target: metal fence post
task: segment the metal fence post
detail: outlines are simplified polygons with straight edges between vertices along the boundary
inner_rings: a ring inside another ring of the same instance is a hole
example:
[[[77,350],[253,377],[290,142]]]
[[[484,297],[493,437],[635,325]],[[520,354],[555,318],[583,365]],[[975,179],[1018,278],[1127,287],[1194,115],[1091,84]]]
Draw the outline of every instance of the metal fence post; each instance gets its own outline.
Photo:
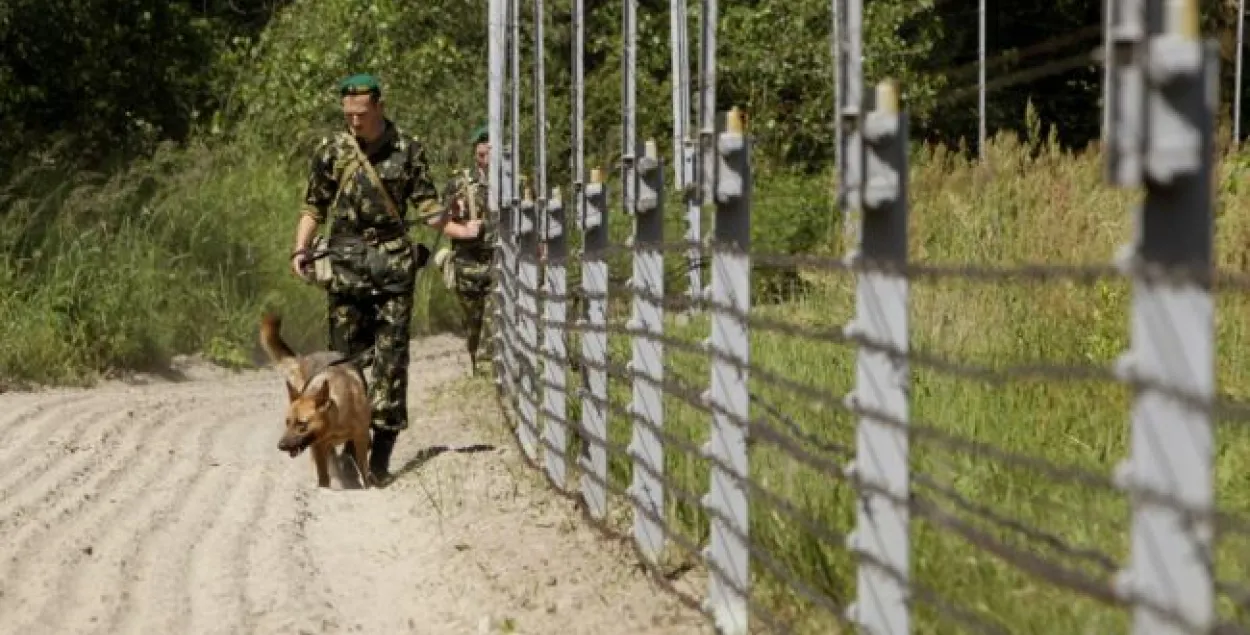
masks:
[[[635,538],[643,555],[656,563],[665,545],[665,529],[658,520],[664,517],[664,485],[661,478],[664,468],[663,440],[657,431],[663,427],[663,346],[660,340],[663,333],[664,264],[663,260],[663,167],[655,140],[648,140],[638,162],[633,241],[633,274],[628,285],[633,293],[632,315],[627,328],[638,333],[632,336],[632,359],[628,366],[634,374],[630,411],[634,417],[628,453],[635,464],[630,492],[635,504],[634,525]],[[646,466],[640,470],[636,463]]]
[[[607,477],[606,420],[607,380],[605,369],[607,344],[606,327],[606,300],[599,298],[607,292],[607,267],[604,257],[607,241],[607,228],[603,220],[606,209],[601,175],[596,169],[588,179],[585,169],[584,127],[585,90],[584,73],[585,21],[584,0],[573,0],[573,105],[572,123],[573,171],[575,194],[575,217],[583,234],[582,257],[582,289],[586,297],[583,307],[584,315],[574,317],[582,328],[589,322],[593,328],[581,330],[583,383],[578,390],[581,401],[580,431],[584,449],[577,461],[582,472],[580,488],[589,516],[600,520],[606,517],[606,496],[604,484]]]
[[[535,141],[538,230],[534,243],[540,240],[546,253],[545,262],[541,263],[543,284],[549,293],[544,297],[543,328],[534,330],[534,346],[542,346],[541,355],[532,347],[533,370],[536,377],[538,359],[542,360],[543,403],[532,422],[537,428],[537,419],[543,420],[545,466],[549,477],[560,490],[566,489],[565,458],[567,451],[565,409],[565,369],[567,364],[564,339],[565,300],[563,296],[565,284],[562,200],[557,193],[549,192],[547,178],[547,127],[545,72],[545,13],[543,0],[534,0],[534,53]],[[535,264],[533,288],[537,300],[539,265]],[[552,263],[552,248],[560,251],[558,263]],[[553,276],[559,276],[559,290],[553,288]],[[539,333],[543,335],[541,345],[537,342]],[[531,395],[539,394],[536,385]]]
[[[498,225],[504,196],[502,142],[503,93],[504,83],[506,24],[506,0],[490,0],[488,33],[489,49],[488,136],[491,142],[488,182],[489,191],[488,202],[489,221]],[[502,243],[498,234],[493,249],[492,274],[495,281],[491,291],[492,301],[490,305],[492,332],[486,334],[486,344],[491,352],[493,376],[497,388],[502,388],[502,352],[503,348],[500,330],[503,320],[501,292],[503,268],[502,263]]]
[[[622,19],[623,44],[624,52],[622,59],[622,92],[623,112],[621,145],[622,155],[621,160],[623,195],[623,209],[626,214],[633,215],[636,204],[636,190],[637,184],[636,163],[637,153],[636,108],[637,6],[637,0],[624,0]]]
[[[501,150],[502,163],[501,176],[501,196],[504,201],[499,218],[499,276],[496,289],[499,312],[497,325],[498,359],[494,362],[498,367],[496,382],[509,401],[516,392],[514,380],[516,375],[515,325],[515,265],[516,259],[514,225],[516,204],[513,197],[516,190],[514,170],[513,151],[511,144],[504,144]]]
[[[690,116],[689,101],[689,70],[686,43],[687,28],[686,19],[686,0],[670,0],[670,57],[672,81],[673,148],[674,152],[674,178],[677,186],[681,187],[685,181],[680,158],[682,154],[684,143],[687,139]]]
[[[845,328],[848,337],[867,340],[875,345],[861,346],[857,353],[856,388],[847,398],[848,406],[861,415],[856,435],[856,458],[847,468],[847,475],[858,487],[856,528],[847,539],[847,548],[859,558],[856,602],[848,608],[847,619],[873,635],[902,635],[911,631],[908,604],[909,550],[909,484],[908,433],[903,425],[908,419],[909,370],[907,361],[908,341],[907,219],[908,213],[907,118],[901,110],[898,85],[887,80],[876,87],[874,108],[863,119],[864,153],[860,155],[864,177],[861,194],[863,205],[859,249],[851,258],[860,270],[857,274],[855,319]]]
[[[584,0],[573,0],[572,31],[572,59],[571,150],[574,217],[580,222],[585,212],[585,187],[586,175],[585,171],[584,122],[585,98],[585,64],[584,60],[585,38],[585,19]]]
[[[856,243],[856,226],[861,208],[859,197],[862,167],[859,158],[862,154],[861,117],[863,97],[862,62],[862,0],[842,0],[845,47],[840,56],[838,93],[841,99],[840,110],[841,143],[838,173],[837,206],[843,217],[843,244],[847,252],[854,250]]]
[[[979,0],[978,7],[978,157],[980,161],[984,162],[986,158],[987,118],[986,103],[986,0]]]
[[[1141,182],[1141,142],[1144,101],[1143,85],[1144,77],[1139,52],[1143,45],[1145,30],[1144,0],[1108,0],[1106,37],[1104,114],[1105,178],[1115,186],[1130,188],[1139,186]]]
[[[517,432],[523,450],[531,460],[536,460],[538,439],[537,426],[536,372],[537,330],[536,317],[538,313],[537,305],[538,283],[536,205],[531,187],[526,186],[518,209],[517,224],[515,230],[516,248],[519,252],[517,281],[518,307],[516,321],[519,332],[518,363],[519,370],[518,403],[519,426]]]
[[[686,240],[691,246],[687,253],[688,296],[691,301],[691,311],[695,309],[697,300],[701,297],[702,277],[701,251],[697,246],[701,238],[701,210],[695,177],[696,150],[689,131],[691,117],[687,6],[686,0],[670,0],[671,61],[673,72],[673,111],[674,175],[677,188],[682,195],[686,208]]]
[[[510,111],[509,116],[509,137],[504,146],[506,185],[504,194],[508,202],[507,209],[500,219],[500,236],[505,246],[503,267],[505,271],[501,281],[504,311],[501,333],[504,340],[504,376],[510,401],[518,392],[517,379],[520,367],[517,343],[517,243],[516,229],[518,225],[520,198],[519,176],[520,78],[519,49],[519,28],[517,0],[507,0],[507,19]]]
[[[607,350],[607,308],[608,272],[606,253],[608,245],[606,189],[599,168],[590,171],[589,182],[586,187],[584,215],[580,219],[583,235],[582,284],[586,297],[586,327],[582,332],[582,353],[584,360],[585,385],[582,392],[581,430],[586,436],[586,455],[579,460],[581,469],[586,472],[581,479],[581,490],[591,518],[602,519],[606,517],[607,447],[607,405],[608,401]]]
[[[585,86],[585,19],[584,0],[573,0],[572,19],[572,85],[571,124],[572,174],[574,193],[574,217],[580,220],[585,210],[584,187],[586,178],[584,162],[585,158],[584,134]]]
[[[700,15],[700,45],[699,68],[700,77],[699,90],[699,117],[700,125],[698,149],[696,203],[701,206],[715,201],[715,171],[718,161],[715,144],[717,123],[716,84],[717,80],[716,63],[718,8],[717,0],[702,0]]]
[[[1146,6],[1145,102],[1141,167],[1146,196],[1137,213],[1135,239],[1121,255],[1121,262],[1134,274],[1130,348],[1118,365],[1123,376],[1137,384],[1131,411],[1131,457],[1116,469],[1116,482],[1128,492],[1132,506],[1132,535],[1129,566],[1117,576],[1117,590],[1133,604],[1132,633],[1158,635],[1210,633],[1216,619],[1212,557],[1214,497],[1212,406],[1215,388],[1214,302],[1211,292],[1213,225],[1213,129],[1217,105],[1218,44],[1201,39],[1197,0],[1150,0]]]
[[[488,138],[492,141],[489,156],[488,189],[489,187],[488,209],[493,218],[499,214],[501,199],[501,168],[500,141],[502,134],[502,128],[504,69],[504,12],[506,8],[506,0],[489,0],[488,51],[489,76],[488,99]]]
[[[1233,148],[1239,148],[1241,144],[1241,122],[1242,118],[1241,107],[1242,83],[1244,56],[1245,0],[1238,0],[1238,17],[1236,35],[1233,113],[1232,111],[1233,127]]]
[[[514,175],[520,175],[519,151],[520,153],[520,49],[519,0],[508,0],[510,81],[510,106],[511,110],[510,121],[510,143],[514,152],[512,156],[512,170]],[[519,201],[520,192],[514,179],[512,197],[514,201]]]
[[[717,459],[711,463],[709,492],[701,502],[709,512],[710,544],[703,554],[712,564],[707,605],[719,630],[726,635],[746,634],[748,627],[749,582],[748,515],[747,493],[742,483],[748,476],[747,429],[740,423],[749,420],[748,366],[750,346],[748,327],[744,317],[750,310],[751,274],[750,254],[752,176],[750,166],[750,146],[740,111],[735,108],[728,113],[716,146],[719,162],[715,172],[716,211],[712,246],[710,298],[712,306],[710,347],[718,353],[711,362],[709,399],[713,407],[711,438],[703,449],[708,456]]]
[[[575,217],[580,220],[585,208],[586,158],[586,19],[585,0],[572,0],[572,100],[571,137],[569,141],[572,151],[572,197]]]
[[[554,188],[545,208],[544,238],[547,255],[546,281],[550,296],[545,300],[544,357],[544,405],[543,410],[546,456],[545,466],[551,481],[563,491],[567,486],[566,460],[567,442],[566,388],[567,384],[566,321],[566,271],[567,249],[563,200],[559,188]]]
[[[838,176],[836,203],[841,213],[844,203],[842,191],[845,174],[844,163],[843,95],[846,71],[845,64],[844,24],[846,11],[845,4],[846,0],[830,0],[831,8],[831,48],[834,88],[834,121],[835,147],[835,166]]]
[[[632,335],[633,358],[627,368],[641,375],[633,378],[632,400],[628,409],[638,420],[631,421],[632,437],[627,450],[633,464],[633,480],[626,494],[632,499],[634,510],[634,538],[644,557],[656,562],[664,543],[663,529],[650,515],[663,518],[663,486],[636,463],[644,462],[647,467],[654,467],[652,456],[662,455],[654,432],[645,428],[645,422],[661,421],[662,394],[659,388],[646,381],[647,371],[663,363],[653,364],[650,358],[656,344],[646,341],[642,335]],[[639,158],[636,120],[637,0],[625,0],[622,21],[624,52],[622,63],[622,89],[624,105],[622,135],[623,212],[634,218],[634,235],[630,241],[637,250],[638,231],[652,232],[651,218],[660,215],[648,213],[639,197],[645,187],[639,173],[652,162]],[[641,308],[645,299],[639,297],[639,290],[646,294],[652,290],[646,285],[657,284],[648,268],[650,261],[645,255],[634,251],[634,274],[627,285],[633,294],[631,328],[638,328],[641,321],[650,326],[651,311]],[[644,242],[650,238],[649,234],[643,234]]]

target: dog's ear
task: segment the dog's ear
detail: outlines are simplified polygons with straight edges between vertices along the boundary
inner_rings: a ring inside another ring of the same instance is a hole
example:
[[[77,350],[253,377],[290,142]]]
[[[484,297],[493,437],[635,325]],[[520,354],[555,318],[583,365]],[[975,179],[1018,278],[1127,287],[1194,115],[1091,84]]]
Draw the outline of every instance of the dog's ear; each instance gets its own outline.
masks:
[[[323,381],[320,386],[315,395],[315,404],[319,409],[323,409],[330,404],[330,390],[329,381]]]
[[[300,392],[288,381],[283,382],[287,389],[289,401],[293,402],[300,396]]]

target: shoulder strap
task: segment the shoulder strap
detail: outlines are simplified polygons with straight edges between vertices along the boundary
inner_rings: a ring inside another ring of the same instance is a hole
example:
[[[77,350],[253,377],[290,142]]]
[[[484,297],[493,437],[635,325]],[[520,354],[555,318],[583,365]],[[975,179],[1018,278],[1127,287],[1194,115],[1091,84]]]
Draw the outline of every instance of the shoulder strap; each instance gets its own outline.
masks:
[[[356,162],[362,164],[372,185],[381,192],[386,206],[389,212],[398,220],[402,222],[402,218],[400,215],[396,205],[389,193],[381,182],[380,178],[373,166],[354,139],[351,135],[345,132],[341,132],[339,136],[344,137],[344,142],[353,150]]]
[[[463,175],[464,188],[466,192],[466,203],[468,207],[468,215],[470,220],[478,220],[480,212],[477,207],[476,186],[469,170],[465,168]]]
[[[358,154],[346,159],[346,161],[342,164],[335,167],[337,186],[334,198],[331,204],[331,210],[337,208],[337,202],[343,190],[344,182],[346,176],[353,173],[357,170]]]

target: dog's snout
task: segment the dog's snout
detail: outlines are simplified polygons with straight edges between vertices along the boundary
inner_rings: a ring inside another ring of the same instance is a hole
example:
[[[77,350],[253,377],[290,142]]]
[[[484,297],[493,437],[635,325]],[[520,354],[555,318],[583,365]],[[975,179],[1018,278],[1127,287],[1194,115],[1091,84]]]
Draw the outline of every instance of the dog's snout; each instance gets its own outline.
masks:
[[[280,451],[288,453],[290,456],[295,457],[312,444],[313,438],[307,435],[285,434],[279,440],[277,446]]]

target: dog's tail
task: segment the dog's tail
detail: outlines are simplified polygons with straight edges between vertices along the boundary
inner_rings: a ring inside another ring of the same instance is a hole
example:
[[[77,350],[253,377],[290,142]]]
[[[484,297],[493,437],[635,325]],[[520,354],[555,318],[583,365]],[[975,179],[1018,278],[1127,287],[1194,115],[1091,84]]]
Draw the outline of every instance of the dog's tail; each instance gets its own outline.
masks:
[[[267,313],[262,318],[260,326],[260,342],[265,352],[273,362],[280,363],[287,359],[297,356],[281,336],[281,317],[275,314]]]
[[[291,347],[281,336],[281,319],[277,314],[268,313],[262,316],[259,332],[260,343],[266,354],[279,370],[285,375],[288,382],[297,387],[302,386],[305,380],[298,357]]]

